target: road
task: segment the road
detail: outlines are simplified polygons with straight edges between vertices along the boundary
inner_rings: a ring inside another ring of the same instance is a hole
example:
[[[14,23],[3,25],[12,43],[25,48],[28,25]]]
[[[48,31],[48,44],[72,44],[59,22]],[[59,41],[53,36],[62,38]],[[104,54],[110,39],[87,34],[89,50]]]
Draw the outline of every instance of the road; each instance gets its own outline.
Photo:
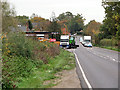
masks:
[[[79,43],[79,36],[77,36],[76,40],[78,45],[79,44],[79,47],[76,50],[74,50],[75,55],[75,53],[78,59],[78,62],[76,61],[77,64],[76,65],[77,68],[77,72],[81,82],[82,88],[88,88],[88,83],[91,85],[92,88],[118,88],[118,52],[117,51],[112,51],[112,50],[102,49],[102,48],[92,47],[92,48],[85,47],[83,46]],[[78,63],[79,62],[84,72],[85,75],[86,76],[86,79],[84,78],[84,75],[82,74],[80,67]],[[86,83],[86,79],[88,80],[88,83]]]

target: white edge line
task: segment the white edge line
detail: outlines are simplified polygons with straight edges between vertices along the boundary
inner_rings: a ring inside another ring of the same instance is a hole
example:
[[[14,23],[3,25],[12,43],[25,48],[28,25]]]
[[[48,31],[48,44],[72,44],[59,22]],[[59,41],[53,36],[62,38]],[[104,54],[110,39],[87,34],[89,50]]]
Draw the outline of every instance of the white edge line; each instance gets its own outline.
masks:
[[[92,87],[89,82],[85,74],[79,61],[75,52],[74,52],[77,62],[82,73],[84,79],[89,89],[92,89]]]

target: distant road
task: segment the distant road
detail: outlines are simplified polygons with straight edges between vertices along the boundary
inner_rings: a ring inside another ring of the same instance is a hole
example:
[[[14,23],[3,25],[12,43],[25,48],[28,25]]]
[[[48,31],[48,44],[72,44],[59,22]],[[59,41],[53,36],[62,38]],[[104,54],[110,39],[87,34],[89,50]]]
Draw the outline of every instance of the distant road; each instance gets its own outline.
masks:
[[[74,51],[76,54],[80,63],[87,78],[87,79],[92,87],[93,88],[118,88],[118,52],[116,51],[109,50],[95,47],[91,48],[83,47],[79,42],[79,38],[81,37],[77,36],[76,40],[78,45],[80,45],[79,48],[78,48]],[[87,84],[86,84],[81,72],[80,68],[79,67],[78,62],[76,66],[77,68],[77,72],[79,77],[81,81],[82,86],[83,88],[87,88]]]

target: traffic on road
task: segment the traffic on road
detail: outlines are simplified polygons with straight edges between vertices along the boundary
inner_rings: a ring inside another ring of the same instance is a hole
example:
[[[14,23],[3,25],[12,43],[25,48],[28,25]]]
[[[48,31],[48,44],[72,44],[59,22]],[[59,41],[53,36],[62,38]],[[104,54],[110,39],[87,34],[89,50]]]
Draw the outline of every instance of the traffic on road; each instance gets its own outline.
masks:
[[[74,54],[75,52],[76,60],[76,65],[78,76],[80,79],[82,85],[80,85],[84,88],[118,88],[118,62],[119,64],[118,57],[118,52],[116,51],[109,50],[101,48],[93,47],[91,48],[83,47],[86,46],[83,40],[80,36],[77,36],[76,40],[76,44],[79,44],[79,47],[78,48],[73,50]]]

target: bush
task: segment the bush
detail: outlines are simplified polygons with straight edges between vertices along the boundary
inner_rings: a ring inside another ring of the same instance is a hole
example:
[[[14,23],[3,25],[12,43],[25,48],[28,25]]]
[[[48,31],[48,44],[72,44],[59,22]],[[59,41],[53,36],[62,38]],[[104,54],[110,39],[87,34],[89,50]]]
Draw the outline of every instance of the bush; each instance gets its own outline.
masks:
[[[2,75],[3,79],[3,88],[13,88],[18,87],[15,85],[21,81],[20,77],[29,77],[29,76],[34,69],[35,68],[41,68],[42,65],[48,63],[48,60],[52,57],[56,57],[54,56],[59,55],[60,51],[59,47],[55,44],[47,42],[41,43],[38,41],[34,39],[25,37],[24,34],[20,33],[16,33],[10,32],[12,33],[8,33],[3,39],[3,48],[2,46],[3,54],[3,71]]]
[[[117,40],[113,39],[104,39],[100,40],[100,46],[117,46],[117,42],[118,44]]]
[[[3,82],[3,88],[13,88],[16,83],[18,80],[16,80],[20,77],[28,77],[29,75],[30,74],[31,74],[33,66],[34,68],[35,66],[33,62],[32,64],[32,60],[28,59],[25,58],[21,56],[19,57],[10,57],[12,58],[5,56],[2,57],[3,59],[2,63],[3,61],[3,67],[2,72],[3,70],[2,74]]]
[[[20,33],[11,33],[7,34],[7,37],[3,39],[3,46],[2,51],[3,49],[3,54],[9,56],[21,56],[29,58],[31,58],[31,57],[33,53],[32,52],[33,48],[33,44],[32,43],[29,39],[25,39],[24,35]]]
[[[59,54],[60,52],[59,47],[56,45],[52,43],[46,42],[41,43],[38,41],[34,39],[25,37],[24,34],[18,33],[11,33],[7,34],[7,37],[3,39],[3,45],[2,49],[3,47],[2,51],[3,49],[3,54],[10,57],[11,56],[19,56],[17,57],[21,56],[29,59],[38,60],[42,60],[46,63],[48,58],[51,57],[53,57]]]

